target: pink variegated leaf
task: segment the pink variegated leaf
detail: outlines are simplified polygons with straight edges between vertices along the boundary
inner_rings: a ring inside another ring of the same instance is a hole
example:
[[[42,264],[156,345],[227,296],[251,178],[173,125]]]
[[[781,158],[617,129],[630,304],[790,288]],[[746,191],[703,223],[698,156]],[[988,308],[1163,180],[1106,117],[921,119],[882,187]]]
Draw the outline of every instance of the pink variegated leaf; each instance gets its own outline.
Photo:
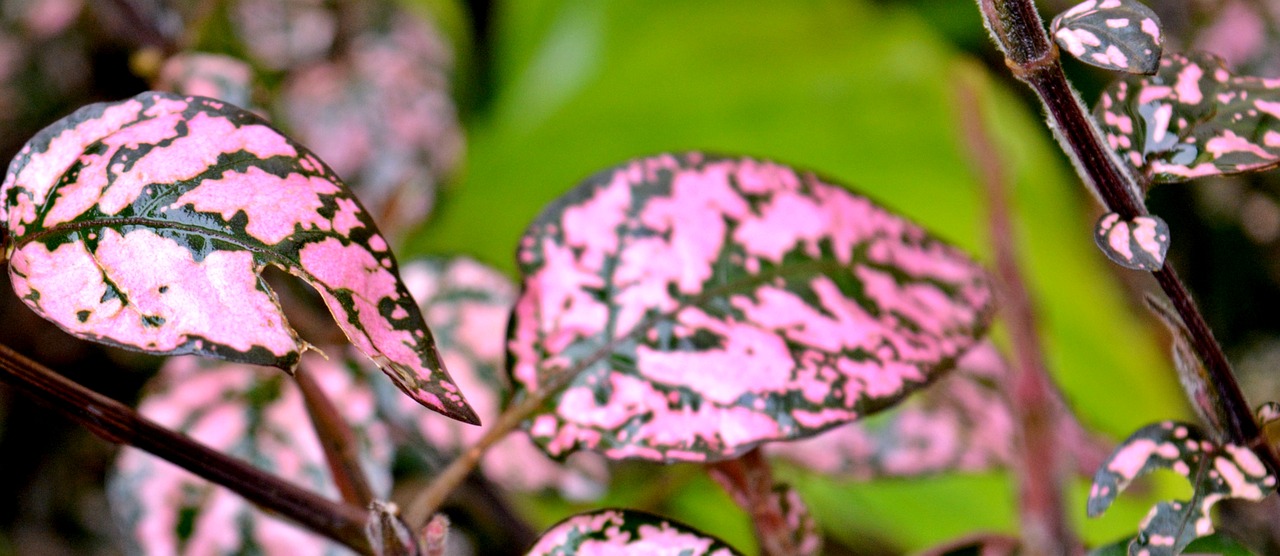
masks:
[[[1129,269],[1150,271],[1162,268],[1170,243],[1170,234],[1168,225],[1161,219],[1155,215],[1138,216],[1131,220],[1123,220],[1117,213],[1109,213],[1102,216],[1095,225],[1094,238],[1097,245],[1109,259],[1121,266]]]
[[[1155,76],[1128,76],[1106,88],[1095,110],[1095,116],[1112,148],[1141,175],[1155,183],[1179,182],[1198,177],[1264,170],[1280,165],[1280,80],[1231,75],[1219,59],[1212,55],[1196,53],[1188,55],[1174,54],[1165,55]]]
[[[766,446],[766,454],[820,473],[863,480],[916,477],[948,473],[979,473],[1007,466],[1012,460],[1015,429],[1014,419],[1005,388],[1010,382],[1009,366],[991,343],[984,341],[967,352],[956,364],[956,369],[929,388],[912,396],[894,408],[806,439]],[[1060,428],[1056,436],[1061,449],[1069,453],[1083,476],[1092,474],[1112,449],[1109,444],[1090,435],[1059,399],[1054,404]]]
[[[487,421],[497,418],[511,390],[504,371],[505,359],[504,342],[506,323],[517,294],[515,285],[504,274],[470,259],[429,257],[410,261],[403,265],[401,274],[408,289],[418,302],[435,337],[443,360],[481,419]],[[557,462],[540,451],[527,435],[521,431],[506,436],[489,449],[480,463],[481,472],[496,484],[515,491],[535,491],[554,488],[569,499],[593,499],[604,491],[608,473],[604,460],[597,453],[577,453],[563,463]],[[388,387],[375,388],[380,411],[407,435],[411,446],[423,452],[432,461],[448,461],[483,437],[484,429],[430,417],[405,397]]]
[[[1190,501],[1162,501],[1152,508],[1142,523],[1138,534],[1129,546],[1129,555],[1174,556],[1194,540],[1214,531],[1209,509],[1219,501],[1228,498],[1261,500],[1273,492],[1277,484],[1276,478],[1255,454],[1247,448],[1231,444],[1217,444],[1195,425],[1168,421],[1145,426],[1122,443],[1095,475],[1087,507],[1089,516],[1096,517],[1104,513],[1117,496],[1137,477],[1159,469],[1169,469],[1189,479],[1194,492]]]
[[[811,556],[821,554],[823,545],[823,535],[816,521],[797,491],[788,485],[780,484],[774,487],[772,494],[775,498],[785,520],[786,530],[790,532],[792,536],[790,546],[794,547],[796,556]]]
[[[430,213],[438,186],[450,175],[461,159],[464,142],[450,93],[452,56],[448,45],[426,20],[395,11],[386,32],[365,31],[354,37],[339,59],[311,64],[293,71],[283,85],[276,106],[282,125],[308,146],[350,184],[391,237],[417,226]]]
[[[308,489],[336,499],[338,492],[330,477],[322,447],[311,425],[301,392],[286,375],[264,368],[188,357],[171,358],[145,391],[138,411],[157,422]],[[109,480],[110,508],[131,547],[130,554],[230,554],[249,553],[309,555],[348,554],[347,550],[329,540],[262,511],[230,491],[211,484],[171,464],[139,450],[127,447],[119,454]],[[359,370],[334,364],[309,353],[302,362],[354,430],[366,478],[380,497],[390,493],[392,448],[387,428],[377,420],[373,397],[366,383],[368,377]]]
[[[562,521],[544,533],[525,555],[530,556],[567,556],[581,554],[594,554],[620,556],[679,555],[684,556],[733,556],[741,554],[722,541],[682,524],[651,514],[635,510],[605,509],[573,516]]]
[[[1083,62],[1103,68],[1137,74],[1151,74],[1156,72],[1161,55],[1163,40],[1159,19],[1151,9],[1136,0],[1087,0],[1055,17],[1050,26],[1050,31],[1058,45]]]
[[[735,457],[766,441],[806,437],[888,407],[939,376],[986,331],[992,311],[992,293],[984,273],[973,261],[912,223],[837,185],[772,162],[688,153],[640,159],[597,174],[547,208],[524,235],[518,254],[525,285],[509,328],[509,357],[517,398],[539,390],[568,370],[580,370],[527,425],[534,439],[553,457],[588,448],[611,457],[671,461],[711,461]]]
[[[0,190],[0,218],[11,234],[9,270],[15,291],[32,309],[74,335],[122,347],[160,354],[200,354],[291,369],[305,345],[287,324],[274,295],[259,274],[266,265],[275,265],[315,286],[353,345],[372,358],[403,391],[425,406],[456,419],[475,423],[475,416],[444,369],[417,305],[399,280],[394,257],[365,210],[324,163],[249,112],[216,100],[149,92],[124,101],[89,105],[38,133],[15,158]]]

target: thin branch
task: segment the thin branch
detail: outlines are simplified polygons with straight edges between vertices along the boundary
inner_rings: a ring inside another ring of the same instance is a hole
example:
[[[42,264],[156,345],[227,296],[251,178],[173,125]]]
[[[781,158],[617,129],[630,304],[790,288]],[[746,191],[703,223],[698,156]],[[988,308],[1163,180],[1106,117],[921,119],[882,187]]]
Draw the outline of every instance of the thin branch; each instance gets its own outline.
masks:
[[[331,475],[345,502],[360,507],[368,507],[376,499],[360,465],[358,444],[354,433],[349,425],[306,367],[302,365],[295,370],[294,375],[313,426],[322,446]]]
[[[738,505],[750,515],[756,534],[762,556],[782,556],[804,554],[796,542],[796,537],[773,490],[775,485],[769,465],[758,447],[737,458],[718,462],[707,465],[707,469],[712,478],[726,490]]]
[[[1055,45],[1049,40],[1032,0],[977,0],[989,30],[1006,57],[1006,62],[1015,76],[1032,88],[1047,112],[1050,125],[1063,149],[1070,157],[1078,172],[1107,208],[1127,220],[1148,214],[1140,194],[1143,190],[1103,141],[1101,134],[1063,72]],[[1250,447],[1274,473],[1280,473],[1280,457],[1261,434],[1257,423],[1227,359],[1190,294],[1168,263],[1152,273],[1190,331],[1194,349],[1205,364],[1224,405],[1224,413],[1230,417],[1226,432],[1232,443]]]
[[[0,377],[41,404],[59,412],[84,426],[96,435],[112,443],[130,445],[148,452],[214,483],[230,489],[254,504],[269,510],[361,553],[370,554],[371,548],[364,531],[369,512],[363,508],[331,501],[267,473],[249,464],[211,449],[184,435],[173,432],[139,415],[127,406],[89,390],[0,344]]]
[[[1012,367],[1011,404],[1017,426],[1014,463],[1017,474],[1023,540],[1027,553],[1040,555],[1083,554],[1083,546],[1071,527],[1065,511],[1066,502],[1063,488],[1070,469],[1069,452],[1060,449],[1057,433],[1061,427],[1055,388],[1048,374],[1035,316],[1034,305],[1019,267],[1015,235],[1008,208],[1009,186],[1004,162],[991,142],[980,108],[961,111],[961,129],[986,190],[990,242],[994,248],[997,292],[1015,357]],[[980,107],[974,84],[961,78],[957,87],[959,106]]]

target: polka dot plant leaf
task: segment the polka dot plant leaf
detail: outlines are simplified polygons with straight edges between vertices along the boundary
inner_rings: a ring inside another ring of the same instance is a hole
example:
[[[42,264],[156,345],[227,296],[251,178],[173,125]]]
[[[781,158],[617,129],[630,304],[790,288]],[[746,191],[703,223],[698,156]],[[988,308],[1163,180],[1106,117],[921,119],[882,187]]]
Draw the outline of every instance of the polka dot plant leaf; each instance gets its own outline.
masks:
[[[13,288],[31,309],[78,337],[156,354],[200,354],[239,362],[293,368],[306,345],[287,324],[275,295],[259,275],[267,264],[281,268],[315,286],[353,345],[372,358],[402,390],[427,408],[472,424],[477,418],[444,368],[419,309],[398,277],[395,259],[370,217],[333,172],[316,157],[249,112],[213,99],[149,92],[124,101],[89,105],[39,132],[16,156],[0,189],[0,218],[11,235],[7,251]]]
[[[1162,59],[1157,72],[1150,76],[1131,76],[1115,82],[1105,90],[1094,111],[1108,143],[1137,173],[1153,183],[1180,182],[1199,177],[1265,170],[1280,164],[1280,80],[1231,75],[1218,57],[1195,52],[1189,55],[1169,54]]]
[[[1168,501],[1157,503],[1142,522],[1139,533],[1129,545],[1130,556],[1172,556],[1178,554],[1195,539],[1214,532],[1210,510],[1217,502],[1227,498],[1237,498],[1258,501],[1275,491],[1276,479],[1251,450],[1232,444],[1217,444],[1196,426],[1172,421],[1149,425],[1139,430],[1122,443],[1095,475],[1087,506],[1089,516],[1096,517],[1104,513],[1118,495],[1137,477],[1159,469],[1169,469],[1189,479],[1194,490],[1193,499],[1186,501]]]
[[[687,153],[639,159],[599,173],[549,206],[523,235],[517,257],[525,280],[509,329],[509,359],[517,398],[526,396],[578,366],[582,370],[527,423],[531,435],[547,453],[559,457],[579,449],[598,451],[611,458],[638,458],[656,461],[711,461],[736,457],[762,442],[805,437],[888,407],[944,373],[985,331],[992,315],[992,292],[984,272],[964,254],[869,200],[808,173],[766,161]]]
[[[740,554],[724,543],[689,527],[648,513],[632,510],[607,509],[572,516],[546,531],[528,552],[526,556],[564,556],[582,554],[606,554],[618,556],[679,555],[686,556],[736,556]]]
[[[1163,39],[1159,19],[1151,9],[1136,0],[1088,0],[1055,17],[1050,26],[1050,32],[1059,46],[1081,61],[1102,68],[1137,74],[1155,74],[1161,56]]]

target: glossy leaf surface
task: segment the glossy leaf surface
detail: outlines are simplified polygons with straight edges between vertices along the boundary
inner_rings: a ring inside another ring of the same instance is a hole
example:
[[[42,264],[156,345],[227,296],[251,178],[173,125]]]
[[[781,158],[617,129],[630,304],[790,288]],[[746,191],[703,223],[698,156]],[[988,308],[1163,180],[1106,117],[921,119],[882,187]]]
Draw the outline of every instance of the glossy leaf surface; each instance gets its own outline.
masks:
[[[402,390],[427,407],[457,419],[475,423],[475,416],[442,366],[418,307],[398,279],[395,259],[367,213],[326,165],[252,114],[219,101],[151,92],[124,101],[87,106],[38,133],[14,159],[0,193],[0,218],[11,232],[10,275],[16,292],[32,309],[77,337],[158,354],[201,354],[241,362],[292,368],[305,344],[286,323],[276,298],[259,274],[270,263],[300,277],[316,288],[353,345],[372,358]]]
[[[1087,0],[1056,16],[1050,25],[1050,31],[1058,45],[1083,62],[1107,69],[1139,74],[1150,74],[1156,72],[1161,55],[1163,40],[1159,19],[1151,9],[1136,0]]]
[[[187,357],[171,358],[145,392],[138,411],[160,424],[186,434],[203,443],[330,498],[338,498],[320,443],[311,425],[300,391],[286,375],[263,368]],[[125,448],[118,457],[109,482],[110,508],[131,546],[131,554],[227,554],[259,551],[268,554],[349,554],[342,546],[261,511],[232,492],[209,483],[173,465],[137,449]],[[307,355],[303,363],[355,431],[366,476],[380,497],[390,493],[390,463],[392,450],[386,427],[377,421],[372,395],[362,372],[332,364],[315,355]]]
[[[1110,260],[1123,267],[1134,270],[1157,270],[1162,267],[1170,244],[1170,234],[1168,225],[1161,219],[1155,215],[1139,216],[1129,221],[1123,220],[1117,213],[1108,213],[1101,217],[1095,226],[1094,236],[1096,244]]]
[[[648,513],[633,510],[608,509],[573,516],[554,526],[542,535],[534,546],[527,552],[527,556],[566,556],[580,554],[605,554],[621,556],[674,555],[689,556],[732,556],[740,554],[724,543],[689,527]]]
[[[490,423],[497,418],[511,390],[504,369],[505,361],[504,340],[507,320],[517,295],[516,287],[506,276],[471,259],[430,257],[408,261],[402,268],[403,281],[418,302],[437,341],[442,358],[481,419]],[[520,491],[555,489],[570,499],[588,499],[598,497],[608,476],[604,461],[597,454],[579,453],[562,463],[553,460],[539,450],[522,430],[505,436],[488,450],[480,463],[480,469],[486,477],[505,488]],[[437,461],[447,461],[483,437],[484,429],[435,418],[392,389],[385,387],[374,389],[382,413],[410,435],[411,445]]]
[[[1190,55],[1169,54],[1164,57],[1156,74],[1148,77],[1131,76],[1116,82],[1106,89],[1095,109],[1095,117],[1101,126],[1109,144],[1131,166],[1154,183],[1180,182],[1199,177],[1263,170],[1280,163],[1280,80],[1231,75],[1219,59],[1212,55],[1198,53]]]
[[[769,162],[686,153],[641,159],[599,173],[549,206],[524,235],[517,255],[525,281],[510,328],[509,353],[518,397],[543,387],[544,382],[576,366],[583,369],[567,388],[553,396],[553,409],[533,418],[529,432],[550,455],[562,456],[583,447],[616,458],[699,461],[734,457],[764,441],[804,437],[883,409],[935,378],[984,333],[991,314],[992,293],[981,269],[960,252],[868,200],[811,175]]]
[[[1195,539],[1213,532],[1210,508],[1225,497],[1260,501],[1275,490],[1277,480],[1251,450],[1231,444],[1217,445],[1196,426],[1169,421],[1150,425],[1139,430],[1121,444],[1095,476],[1088,503],[1088,512],[1091,517],[1100,516],[1135,478],[1158,469],[1169,469],[1189,479],[1195,492],[1190,501],[1163,501],[1154,506],[1142,523],[1138,535],[1129,546],[1129,555],[1161,556],[1178,554]]]

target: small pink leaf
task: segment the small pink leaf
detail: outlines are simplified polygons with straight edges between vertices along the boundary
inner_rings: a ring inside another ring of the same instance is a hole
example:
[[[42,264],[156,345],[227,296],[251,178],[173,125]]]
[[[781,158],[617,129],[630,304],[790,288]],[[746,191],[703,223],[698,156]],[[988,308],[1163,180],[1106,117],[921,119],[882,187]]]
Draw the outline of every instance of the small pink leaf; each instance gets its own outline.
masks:
[[[616,458],[698,461],[732,458],[765,441],[805,437],[885,408],[941,374],[984,333],[992,312],[992,294],[984,272],[963,254],[866,199],[816,177],[771,162],[688,153],[641,159],[597,174],[547,208],[524,235],[517,257],[526,281],[510,327],[509,353],[517,398],[543,388],[546,380],[575,367],[585,368],[530,423],[530,432],[547,453],[559,457],[583,447]]]
[[[570,517],[546,531],[526,554],[530,556],[553,556],[579,554],[593,554],[618,556],[680,555],[685,556],[733,556],[741,554],[723,542],[682,524],[640,511],[616,509],[605,509]]]
[[[294,483],[335,499],[339,497],[298,388],[285,375],[258,367],[182,357],[170,359],[146,390],[138,411],[162,425],[186,434],[212,448],[233,455]],[[127,447],[118,456],[109,483],[111,509],[137,554],[226,554],[259,551],[266,554],[329,554],[341,549],[330,541],[262,511],[230,491],[215,486],[175,466],[139,450]],[[356,434],[366,475],[380,496],[389,494],[392,447],[386,427],[376,420],[372,395],[361,373],[330,363],[315,355],[307,355],[302,362],[348,420]]]
[[[497,418],[511,389],[504,371],[505,362],[504,339],[507,320],[517,295],[516,288],[506,276],[471,259],[430,257],[407,262],[401,269],[404,282],[422,309],[428,324],[435,335],[442,359],[482,420],[491,421]],[[517,491],[556,489],[565,497],[578,500],[596,498],[605,490],[608,474],[604,460],[597,454],[579,452],[562,464],[553,460],[539,450],[527,435],[521,431],[506,436],[487,451],[480,464],[481,471],[491,480],[505,488]],[[406,398],[388,388],[375,388],[380,409],[385,417],[408,434],[411,446],[428,453],[435,460],[450,459],[479,440],[485,429],[431,417]]]
[[[38,133],[14,159],[0,192],[0,219],[12,234],[9,269],[15,291],[33,310],[78,337],[157,354],[203,354],[243,362],[292,368],[304,344],[287,324],[276,299],[259,274],[268,263],[284,269],[315,286],[351,342],[372,358],[401,389],[426,407],[462,421],[475,422],[475,416],[444,369],[416,304],[398,279],[395,259],[367,213],[323,162],[249,112],[213,99],[147,92],[126,101],[89,105]]]
[[[1156,75],[1125,77],[1106,89],[1095,109],[1095,116],[1109,144],[1130,165],[1154,183],[1180,182],[1199,177],[1265,170],[1280,164],[1280,80],[1231,75],[1218,58],[1207,54],[1196,53],[1191,55],[1170,54],[1162,58]]]
[[[1216,444],[1195,426],[1176,422],[1163,422],[1146,426],[1129,437],[1096,473],[1088,502],[1088,516],[1096,517],[1104,513],[1118,495],[1137,477],[1159,469],[1169,469],[1189,479],[1194,490],[1192,500],[1159,502],[1143,521],[1138,535],[1129,546],[1129,555],[1174,556],[1194,540],[1213,532],[1210,508],[1227,497],[1259,501],[1274,492],[1277,481],[1258,457],[1247,448],[1231,444]]]
[[[183,95],[207,97],[227,102],[237,106],[249,106],[252,87],[252,67],[246,62],[229,56],[197,52],[184,52],[172,56],[166,60],[161,69],[155,85],[156,89]]]
[[[821,554],[823,545],[823,534],[812,514],[797,491],[788,485],[780,484],[773,489],[773,494],[785,520],[785,530],[790,531],[792,535],[791,544],[796,549],[796,556],[807,556]]]
[[[1140,216],[1128,221],[1124,220],[1116,213],[1108,213],[1101,217],[1095,227],[1095,242],[1107,257],[1117,264],[1128,269],[1153,271],[1162,268],[1170,244],[1169,227],[1163,220],[1154,215]]]
[[[1159,19],[1151,9],[1136,0],[1086,0],[1054,18],[1049,29],[1058,45],[1083,62],[1107,69],[1140,74],[1150,74],[1156,72],[1161,55],[1163,39]]]

